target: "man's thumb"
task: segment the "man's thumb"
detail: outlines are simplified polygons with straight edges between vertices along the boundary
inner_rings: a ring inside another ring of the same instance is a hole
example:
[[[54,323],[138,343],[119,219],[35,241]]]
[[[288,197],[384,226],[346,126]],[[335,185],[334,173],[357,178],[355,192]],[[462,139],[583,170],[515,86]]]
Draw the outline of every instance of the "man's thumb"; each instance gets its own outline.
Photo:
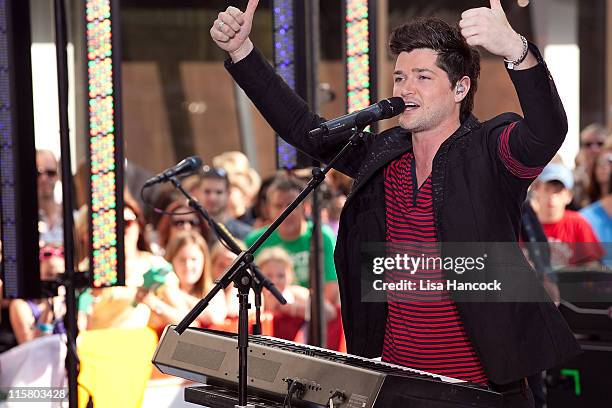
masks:
[[[252,18],[257,8],[259,1],[260,0],[249,0],[245,11],[245,14],[249,15]]]
[[[492,10],[503,10],[501,3],[501,0],[490,0],[490,6]],[[249,3],[250,5],[250,2]]]

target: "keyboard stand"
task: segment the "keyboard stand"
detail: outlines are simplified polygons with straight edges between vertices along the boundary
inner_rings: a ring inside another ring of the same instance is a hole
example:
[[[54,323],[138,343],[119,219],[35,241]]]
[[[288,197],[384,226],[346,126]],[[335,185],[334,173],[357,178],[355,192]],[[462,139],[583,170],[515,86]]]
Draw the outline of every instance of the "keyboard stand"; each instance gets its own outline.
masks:
[[[187,387],[184,392],[184,401],[211,408],[234,408],[238,403],[238,393],[225,387],[207,384],[199,386]],[[257,397],[250,393],[246,403],[256,408],[282,408],[284,404],[267,399]],[[300,407],[304,406],[294,399],[292,403],[293,407]],[[311,408],[316,405],[308,404]]]

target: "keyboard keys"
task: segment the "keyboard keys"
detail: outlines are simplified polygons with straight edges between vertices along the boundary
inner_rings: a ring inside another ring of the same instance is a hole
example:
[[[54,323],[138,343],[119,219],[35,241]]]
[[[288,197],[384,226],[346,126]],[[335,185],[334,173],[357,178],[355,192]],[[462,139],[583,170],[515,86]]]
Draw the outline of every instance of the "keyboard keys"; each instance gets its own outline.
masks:
[[[465,381],[410,368],[387,363],[376,360],[346,354],[309,345],[295,343],[287,340],[274,338],[263,336],[251,336],[250,341],[255,344],[279,349],[309,356],[321,358],[343,364],[347,364],[365,369],[396,375],[410,377],[418,377],[438,380],[450,383],[460,383]]]

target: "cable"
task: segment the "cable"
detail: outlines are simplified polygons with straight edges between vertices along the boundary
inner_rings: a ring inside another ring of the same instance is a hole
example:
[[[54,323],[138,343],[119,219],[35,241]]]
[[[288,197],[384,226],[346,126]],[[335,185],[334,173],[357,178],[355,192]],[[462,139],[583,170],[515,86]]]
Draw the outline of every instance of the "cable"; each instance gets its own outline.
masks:
[[[68,353],[72,354],[76,362],[77,378],[80,372],[80,359],[77,352],[76,343],[74,339],[70,336],[67,331],[65,334],[65,341]],[[87,392],[88,396],[88,400],[86,408],[94,408],[93,395],[90,389],[85,386],[81,383],[77,381],[77,386],[81,387]]]
[[[302,399],[306,390],[306,386],[302,383],[298,381],[296,381],[296,391],[295,389],[296,396],[298,399]]]
[[[91,391],[85,386],[82,383],[78,382],[77,385],[82,388],[87,392],[88,396],[88,401],[86,407],[87,408],[94,408],[93,397],[93,395]]]
[[[289,379],[289,387],[287,393],[283,402],[283,408],[291,408],[291,398],[293,394],[294,390],[294,387],[296,383],[294,380]]]
[[[340,404],[346,400],[346,396],[343,392],[336,390],[330,398],[329,397],[328,404],[328,408],[334,408],[334,402]]]
[[[295,389],[287,396],[289,397],[289,401],[288,408],[293,408],[292,405],[293,393],[294,395]]]
[[[144,190],[152,186],[146,186],[140,189],[140,196],[142,201],[145,205],[147,207],[151,209],[156,213],[160,214],[173,216],[174,215],[185,215],[197,213],[195,210],[190,211],[186,212],[170,212],[160,209],[149,203],[145,197],[144,196]]]
[[[292,408],[292,401],[294,393],[298,399],[302,399],[303,396],[307,388],[300,382],[296,380],[289,379],[290,385],[287,393],[284,400],[283,404],[283,408],[287,407],[288,408]]]

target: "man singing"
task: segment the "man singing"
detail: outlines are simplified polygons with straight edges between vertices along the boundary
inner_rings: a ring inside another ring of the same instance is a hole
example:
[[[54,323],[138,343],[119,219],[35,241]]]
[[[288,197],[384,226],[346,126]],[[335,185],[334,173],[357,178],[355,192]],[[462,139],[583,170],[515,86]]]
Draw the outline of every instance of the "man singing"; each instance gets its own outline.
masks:
[[[566,117],[552,79],[538,50],[512,29],[498,0],[490,0],[490,6],[464,11],[458,29],[436,19],[420,19],[400,26],[391,33],[390,49],[396,57],[393,95],[403,99],[407,107],[399,117],[399,125],[378,135],[366,133],[364,142],[333,167],[356,180],[342,213],[335,255],[348,352],[367,357],[382,356],[382,360],[487,385],[505,394],[504,407],[532,407],[534,401],[524,378],[561,363],[579,351],[577,343],[552,302],[461,302],[444,292],[435,303],[404,302],[388,296],[386,302],[363,302],[361,298],[361,244],[372,242],[404,243],[451,242],[516,242],[520,228],[521,207],[528,187],[558,150],[567,131]],[[218,16],[210,31],[213,40],[231,56],[225,66],[280,137],[323,162],[329,161],[346,144],[349,133],[315,137],[308,134],[323,121],[279,78],[248,38],[258,0],[250,0],[244,13],[232,6]],[[521,104],[524,118],[510,112],[481,123],[471,114],[480,68],[480,57],[474,46],[480,46],[492,54],[503,57]],[[520,276],[530,270],[523,257],[514,274]]]

